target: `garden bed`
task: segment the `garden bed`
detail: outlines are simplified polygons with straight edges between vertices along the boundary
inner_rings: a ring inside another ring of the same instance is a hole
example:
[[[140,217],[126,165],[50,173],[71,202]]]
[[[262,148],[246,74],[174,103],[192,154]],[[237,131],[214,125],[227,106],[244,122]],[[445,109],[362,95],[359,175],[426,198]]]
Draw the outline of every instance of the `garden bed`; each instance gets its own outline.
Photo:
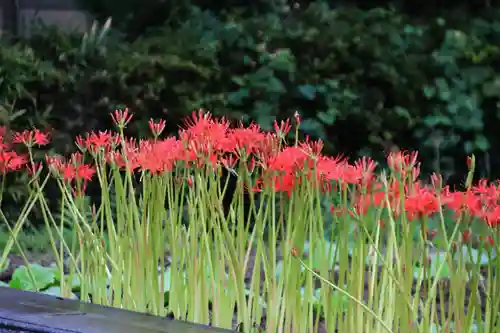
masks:
[[[435,317],[436,321],[439,325],[443,325],[441,317],[449,318],[450,298],[450,278],[442,278],[439,283],[441,293],[437,293],[436,302],[437,307]],[[473,291],[478,293],[481,304],[482,313],[484,314],[486,310],[485,306],[486,300],[485,288],[488,283],[488,266],[481,268],[479,280],[482,282],[475,288],[471,288],[470,282],[467,283],[467,288],[465,292],[464,311],[468,306],[469,300]],[[38,264],[45,268],[52,269],[57,265],[54,256],[50,253],[26,253],[29,259],[31,264]],[[10,266],[0,274],[0,281],[7,283],[11,281],[13,274],[17,268],[24,266],[24,261],[21,256],[14,254],[9,254]],[[247,287],[250,282],[255,262],[255,251],[251,251],[245,276]],[[369,283],[371,272],[371,267],[366,267],[364,288],[363,295],[365,304],[369,299]],[[338,270],[336,269],[330,271],[329,280],[335,284],[339,284],[340,276]],[[316,331],[318,333],[328,333],[324,324],[324,319],[320,318],[320,322]],[[233,317],[233,322],[232,329],[238,330],[241,324],[238,322],[236,310]],[[48,286],[44,289],[54,296],[58,296],[57,291]],[[257,327],[265,330],[265,321],[266,317],[264,313],[262,321]],[[168,268],[171,258],[167,252],[165,256],[166,267]],[[417,281],[414,280],[412,288],[413,295],[415,295]],[[321,282],[317,279],[315,279],[316,288],[321,288]],[[75,300],[80,296],[78,292],[75,292]],[[421,297],[425,300],[425,293],[421,291]],[[264,283],[264,276],[261,276],[261,282]],[[450,328],[449,333],[456,332]],[[315,316],[319,315],[316,310]],[[277,261],[278,266],[281,261]],[[276,251],[280,252],[279,247]],[[307,257],[306,253],[303,257]],[[380,271],[378,275],[380,278]]]
[[[160,138],[166,122],[149,122],[154,139],[139,141],[124,136],[124,129],[133,117],[127,109],[112,114],[118,133],[100,132],[76,138],[80,151],[65,159],[58,156],[46,156],[47,178],[54,177],[61,191],[61,212],[51,214],[43,195],[33,195],[10,232],[17,237],[33,204],[40,204],[48,230],[56,230],[51,236],[57,268],[46,268],[35,264],[15,269],[9,282],[10,286],[84,301],[251,333],[264,328],[270,333],[349,332],[381,333],[496,332],[500,324],[499,237],[500,185],[485,181],[474,184],[475,157],[468,159],[469,174],[465,184],[466,191],[454,191],[444,185],[441,176],[433,174],[427,183],[419,180],[420,166],[415,152],[391,152],[387,158],[388,169],[376,174],[377,163],[364,157],[351,164],[344,158],[322,156],[322,142],[297,141],[291,146],[285,141],[292,128],[291,121],[276,122],[272,133],[262,132],[257,125],[232,128],[228,122],[200,111],[187,120],[178,137]],[[13,141],[24,145],[31,156],[34,144],[48,144],[47,135],[35,130],[15,134]],[[97,178],[101,196],[98,207],[85,196],[87,183]],[[29,184],[34,194],[44,193],[40,171]],[[227,203],[227,173],[236,176],[235,185]],[[27,170],[42,170],[31,160],[17,157],[14,161],[29,163]],[[2,262],[14,243],[10,239],[3,253]],[[70,240],[64,240],[64,228],[72,230]],[[48,261],[41,254],[27,261]],[[300,115],[295,115],[296,132],[301,124]],[[8,151],[8,156],[17,156],[15,151]]]

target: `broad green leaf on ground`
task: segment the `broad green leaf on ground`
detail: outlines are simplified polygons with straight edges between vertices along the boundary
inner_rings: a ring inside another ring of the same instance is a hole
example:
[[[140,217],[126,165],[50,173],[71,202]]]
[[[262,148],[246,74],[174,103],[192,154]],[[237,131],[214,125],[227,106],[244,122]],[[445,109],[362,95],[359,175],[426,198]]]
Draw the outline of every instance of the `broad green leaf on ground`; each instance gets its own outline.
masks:
[[[49,268],[43,267],[37,264],[31,264],[30,267],[31,275],[30,275],[26,266],[21,266],[14,271],[10,285],[13,288],[22,290],[35,291],[39,291],[44,289],[51,285],[55,283],[55,275],[53,269]]]
[[[169,265],[165,270],[163,274],[164,282],[163,291],[164,293],[170,291],[171,285],[171,268]],[[159,286],[161,289],[161,276],[159,276]]]
[[[339,257],[340,252],[346,249],[338,249],[338,245],[334,242],[330,242],[325,240],[326,241],[319,241],[314,243],[312,251],[311,250],[311,245],[309,241],[306,241],[304,245],[304,253],[309,253],[309,255],[312,255],[313,265],[312,269],[319,269],[324,267],[325,263],[328,263],[328,268],[331,269],[336,264],[335,260],[335,256]],[[353,255],[352,254],[354,243],[349,241],[347,250],[349,255]],[[324,247],[323,251],[321,248],[322,244]]]
[[[276,277],[278,280],[281,276],[283,271],[283,261],[279,261],[276,266]]]
[[[471,264],[488,265],[490,262],[490,258],[487,251],[485,249],[481,250],[471,248],[467,246],[462,246],[461,251],[457,251],[454,256],[454,260],[458,260],[460,259],[466,264]],[[495,254],[491,254],[491,259],[495,259]]]
[[[81,282],[79,277],[76,275],[74,275],[71,279],[68,275],[66,278],[67,278],[66,283],[68,283],[70,284],[73,291],[79,290],[81,286]]]
[[[433,323],[431,324],[431,328],[430,332],[433,333],[438,333],[442,331],[442,327],[439,325],[435,323]]]
[[[58,297],[63,297],[61,288],[57,286],[52,286],[42,292],[44,294],[45,294]],[[78,297],[73,293],[71,293],[71,295],[70,299],[77,300],[78,300]]]
[[[71,285],[72,290],[74,291],[79,289],[81,285],[81,282],[79,277],[76,273],[72,276],[71,280],[69,275],[65,274],[66,283],[70,283]],[[61,281],[61,277],[60,270],[56,267],[51,267],[54,273],[54,278],[56,283],[60,283]]]
[[[336,308],[339,309],[346,309],[349,301],[348,297],[336,291],[332,291],[330,294],[333,302],[329,303]],[[321,306],[321,289],[319,288],[317,289],[316,289],[313,295],[313,303],[317,305]],[[305,287],[301,288],[301,293],[302,297],[304,297],[305,291]]]
[[[479,329],[477,323],[472,323],[472,324],[469,329],[465,328],[464,327],[464,331],[470,333],[477,333]],[[442,326],[434,323],[431,326],[431,333],[439,333],[443,332],[443,330]],[[455,323],[454,321],[450,321],[447,325],[448,330],[452,332],[456,331],[455,330]],[[484,323],[485,322],[481,323],[484,324]]]

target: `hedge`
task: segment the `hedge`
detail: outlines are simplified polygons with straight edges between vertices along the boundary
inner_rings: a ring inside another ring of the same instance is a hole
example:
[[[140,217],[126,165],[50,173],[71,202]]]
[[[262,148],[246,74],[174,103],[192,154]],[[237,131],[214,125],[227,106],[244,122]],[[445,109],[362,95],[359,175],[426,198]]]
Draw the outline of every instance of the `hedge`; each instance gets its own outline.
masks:
[[[275,12],[257,15],[215,14],[192,7],[181,24],[165,26],[143,37],[128,41],[102,27],[84,37],[48,28],[41,29],[29,38],[2,42],[0,53],[1,100],[3,121],[15,129],[30,126],[54,129],[54,151],[68,153],[74,136],[85,131],[110,128],[109,112],[123,105],[130,107],[139,119],[130,134],[146,135],[148,118],[167,118],[169,132],[175,132],[181,119],[193,110],[203,106],[216,114],[248,122],[255,120],[265,128],[271,128],[273,120],[292,116],[297,110],[303,117],[301,134],[323,139],[329,153],[345,153],[351,156],[368,155],[381,160],[386,151],[395,147],[419,150],[428,172],[437,169],[445,175],[459,174],[467,154],[476,153],[484,163],[481,169],[491,177],[498,176],[495,168],[500,162],[495,156],[500,149],[497,130],[499,126],[500,78],[496,71],[500,59],[499,42],[500,19],[494,16],[463,20],[438,18],[416,22],[401,12],[389,9],[330,8],[323,3],[314,2],[306,8],[286,14]]]

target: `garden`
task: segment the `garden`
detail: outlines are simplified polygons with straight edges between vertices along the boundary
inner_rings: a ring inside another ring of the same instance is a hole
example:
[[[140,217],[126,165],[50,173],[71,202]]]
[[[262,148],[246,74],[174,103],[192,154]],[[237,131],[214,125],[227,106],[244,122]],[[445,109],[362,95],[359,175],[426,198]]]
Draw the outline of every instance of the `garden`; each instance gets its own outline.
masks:
[[[0,285],[250,333],[320,333],[341,332],[500,333],[499,224],[500,111],[499,42],[500,14],[496,0],[422,3],[413,0],[301,1],[201,1],[85,0],[96,20],[85,34],[40,25],[28,36],[1,36],[0,53]]]
[[[274,123],[272,131],[264,131],[255,123],[245,126],[200,110],[187,117],[177,136],[162,136],[165,120],[149,120],[150,137],[138,139],[123,134],[133,120],[133,113],[126,109],[111,113],[115,129],[88,133],[74,138],[78,151],[69,156],[47,155],[41,161],[34,158],[35,149],[50,144],[50,133],[35,129],[3,134],[1,161],[3,173],[24,172],[29,175],[30,195],[13,227],[2,217],[12,236],[4,249],[0,264],[5,268],[9,251],[16,246],[26,263],[14,271],[8,286],[215,326],[251,332],[498,332],[500,323],[499,274],[498,185],[483,179],[474,185],[475,156],[465,160],[469,170],[465,191],[455,191],[444,185],[441,174],[433,174],[428,180],[420,179],[420,165],[417,152],[394,151],[387,156],[388,169],[380,170],[371,158],[361,158],[351,164],[342,156],[324,156],[322,140],[287,140],[287,133],[300,130],[301,118],[298,112],[293,119]],[[56,263],[52,268],[29,263],[16,239],[34,205],[42,212]],[[44,195],[44,188],[51,177],[59,185],[61,208],[57,217],[50,209]],[[101,201],[92,203],[85,199],[85,192],[93,181],[100,187]],[[229,205],[224,207],[224,199],[232,179],[234,188]],[[73,235],[64,237],[68,228]]]

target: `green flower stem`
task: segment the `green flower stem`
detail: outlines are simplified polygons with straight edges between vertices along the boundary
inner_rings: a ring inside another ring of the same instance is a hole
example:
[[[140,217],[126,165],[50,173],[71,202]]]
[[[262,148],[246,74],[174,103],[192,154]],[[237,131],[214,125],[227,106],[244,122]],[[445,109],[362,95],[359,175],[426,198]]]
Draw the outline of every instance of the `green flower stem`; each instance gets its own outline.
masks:
[[[322,193],[306,167],[296,175],[296,185],[292,192],[276,191],[268,186],[256,198],[252,191],[257,179],[275,182],[269,170],[248,170],[249,158],[243,152],[236,170],[228,169],[237,176],[236,188],[227,216],[221,203],[229,188],[229,178],[222,180],[222,166],[213,167],[206,156],[197,156],[205,167],[201,168],[180,161],[172,171],[160,174],[131,170],[125,151],[125,138],[120,127],[121,144],[125,165],[124,169],[106,161],[103,152],[91,153],[101,189],[101,203],[97,210],[83,197],[83,184],[78,180],[73,188],[58,175],[57,182],[61,192],[61,220],[56,221],[43,197],[38,173],[30,183],[31,196],[11,234],[9,248],[20,245],[16,238],[31,209],[29,204],[39,203],[47,228],[51,228],[49,236],[60,274],[63,293],[69,294],[71,286],[64,277],[64,254],[69,251],[70,277],[80,276],[82,300],[161,315],[172,312],[176,318],[228,328],[232,328],[233,310],[237,307],[238,320],[246,333],[253,332],[265,313],[268,332],[307,332],[318,328],[319,314],[314,318],[316,310],[324,317],[327,330],[379,333],[397,331],[429,333],[436,328],[436,296],[444,293],[437,281],[445,268],[450,273],[451,306],[447,316],[442,313],[442,322],[454,321],[455,328],[466,331],[483,320],[479,295],[472,294],[466,315],[463,310],[467,278],[473,289],[484,288],[487,292],[484,326],[478,324],[478,331],[488,333],[496,328],[500,303],[494,295],[500,291],[500,282],[495,281],[490,270],[486,286],[481,281],[479,260],[471,261],[453,248],[454,244],[462,245],[458,227],[462,220],[471,225],[472,219],[465,214],[459,217],[451,237],[446,232],[442,208],[438,213],[446,250],[441,262],[428,263],[429,245],[425,228],[432,218],[423,217],[419,226],[405,214],[405,190],[413,190],[413,170],[393,171],[388,178],[384,173],[380,178],[384,187],[384,207],[361,211],[353,206],[361,196],[371,196],[366,184],[348,184],[341,181],[330,183],[334,193]],[[349,214],[327,218],[323,208],[325,200]],[[492,258],[492,249],[486,245],[478,250],[480,258],[486,252],[498,276],[499,258]],[[63,229],[72,219],[73,243],[68,245],[63,238]],[[417,262],[423,266],[416,278],[417,296],[411,291]],[[389,190],[398,185],[400,197],[389,199]],[[326,278],[335,270],[340,276],[334,284]],[[490,229],[496,242],[494,246],[499,253],[499,235]],[[165,254],[168,249],[171,260],[170,266],[165,268]],[[248,285],[245,274],[255,258]],[[466,185],[471,187],[474,158]],[[415,325],[419,309],[423,314],[422,321]],[[366,305],[363,296],[366,282],[368,294]],[[326,227],[332,238],[325,240]],[[278,263],[278,250],[282,251],[283,257]],[[378,223],[382,219],[387,222],[385,228]],[[418,240],[413,239],[416,231],[421,234]],[[421,289],[427,298],[419,299]],[[249,196],[250,209],[244,206]],[[62,238],[56,247],[56,237]],[[278,146],[285,144],[283,137]],[[6,260],[5,250],[1,263]],[[321,288],[316,290],[316,281]]]
[[[315,272],[301,259],[297,257],[297,259],[304,268],[317,278],[319,279],[332,288],[341,293],[355,303],[365,311],[369,313],[383,328],[387,332],[392,333],[393,331],[386,325],[382,319],[378,317],[376,313],[375,313],[360,300],[354,297],[342,288],[337,286]]]
[[[19,233],[22,229],[26,221],[28,216],[39,199],[43,198],[43,189],[50,178],[48,175],[44,180],[42,184],[35,192],[31,191],[27,200],[25,204],[22,208],[20,213],[14,225],[14,228],[11,227],[9,222],[1,210],[0,211],[1,218],[8,229],[11,236],[8,241],[3,251],[0,261],[0,268],[2,268],[6,265],[7,258],[16,240]],[[0,185],[0,205],[2,200],[5,175],[2,176],[2,181]]]

